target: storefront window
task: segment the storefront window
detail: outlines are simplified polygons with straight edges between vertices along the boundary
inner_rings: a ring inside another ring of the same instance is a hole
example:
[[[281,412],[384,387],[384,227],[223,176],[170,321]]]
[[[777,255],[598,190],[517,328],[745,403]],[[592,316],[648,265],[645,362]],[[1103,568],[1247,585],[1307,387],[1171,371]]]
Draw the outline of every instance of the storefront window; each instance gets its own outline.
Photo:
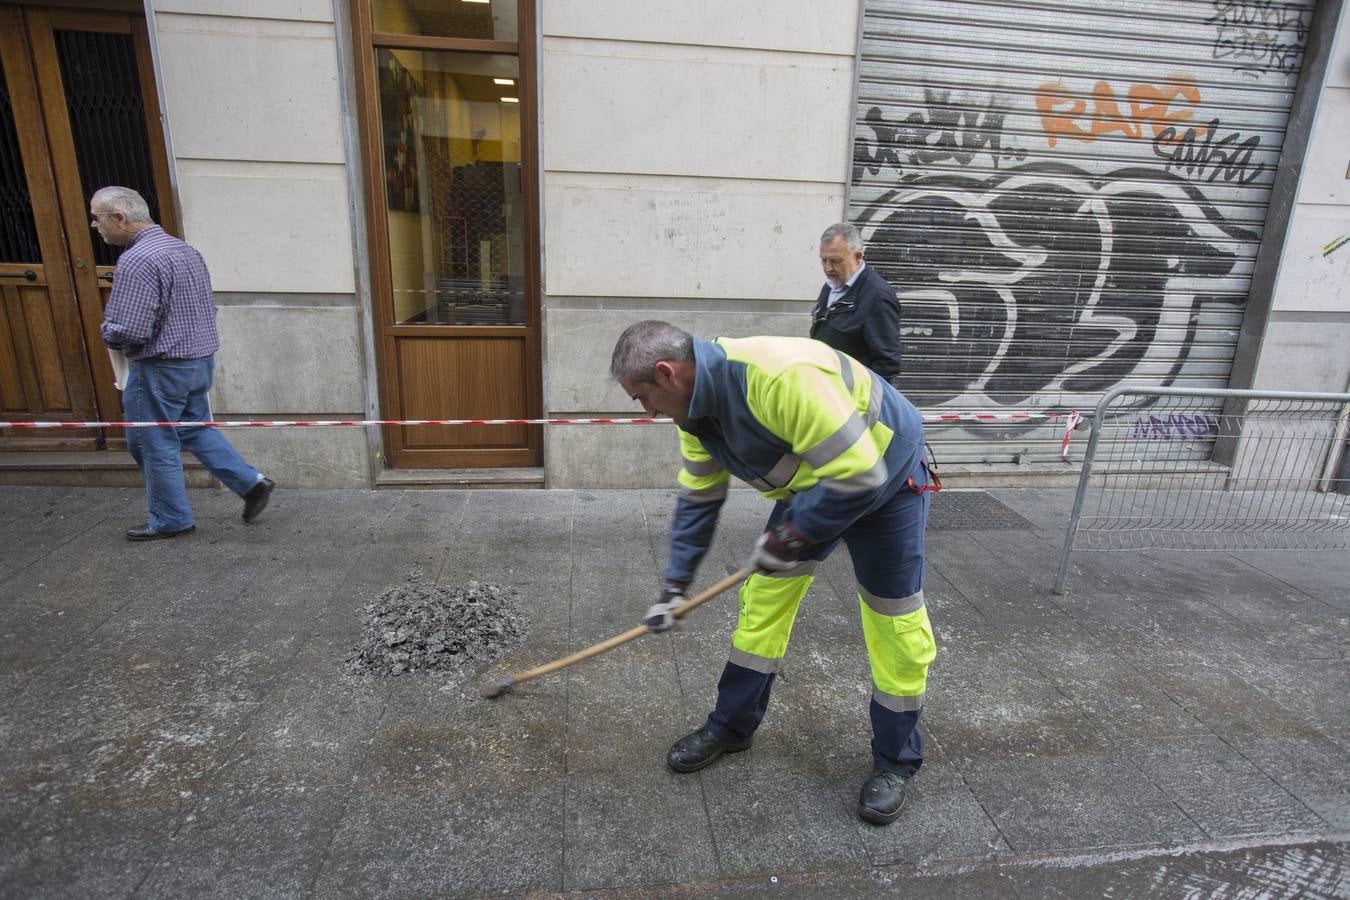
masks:
[[[524,201],[521,178],[521,126],[518,97],[518,64],[515,56],[380,48],[376,54],[394,320],[398,324],[520,325],[525,321]]]
[[[517,0],[371,0],[374,31],[384,33],[515,42],[517,38]]]

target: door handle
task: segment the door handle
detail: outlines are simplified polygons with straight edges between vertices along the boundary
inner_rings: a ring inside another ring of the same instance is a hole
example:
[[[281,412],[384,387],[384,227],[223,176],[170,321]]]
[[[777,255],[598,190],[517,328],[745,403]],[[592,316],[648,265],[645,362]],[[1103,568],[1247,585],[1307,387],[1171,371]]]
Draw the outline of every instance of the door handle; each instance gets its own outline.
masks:
[[[21,273],[0,273],[0,278],[4,278],[23,279],[29,281],[37,281],[37,274],[32,270],[26,270]]]

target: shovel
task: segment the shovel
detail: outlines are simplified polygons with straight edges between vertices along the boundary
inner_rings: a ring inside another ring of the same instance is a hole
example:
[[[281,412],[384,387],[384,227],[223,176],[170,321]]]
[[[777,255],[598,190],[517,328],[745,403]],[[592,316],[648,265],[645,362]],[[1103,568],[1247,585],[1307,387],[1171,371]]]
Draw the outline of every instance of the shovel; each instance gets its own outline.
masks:
[[[560,658],[532,669],[512,675],[502,677],[483,690],[482,695],[486,698],[495,698],[509,692],[516,685],[557,671],[582,661],[599,655],[648,633],[649,629],[644,623],[568,656]],[[747,568],[732,573],[687,601],[672,612],[674,619],[682,618],[694,609],[744,581],[751,573],[751,569]]]

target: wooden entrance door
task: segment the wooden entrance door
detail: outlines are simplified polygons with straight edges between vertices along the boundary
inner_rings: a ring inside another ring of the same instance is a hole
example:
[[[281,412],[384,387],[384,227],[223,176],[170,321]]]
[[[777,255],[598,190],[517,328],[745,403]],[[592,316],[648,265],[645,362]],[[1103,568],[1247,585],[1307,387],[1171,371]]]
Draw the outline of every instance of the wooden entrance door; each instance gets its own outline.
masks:
[[[533,93],[534,2],[523,0],[447,4],[426,0],[355,0],[353,7],[365,166],[372,281],[383,415],[391,419],[535,418],[541,407],[539,332],[538,204]],[[389,427],[384,434],[387,459],[396,467],[530,467],[541,463],[541,427],[498,425]]]
[[[50,4],[0,3],[0,204],[0,416],[14,420],[79,421],[121,418],[121,405],[99,329],[118,250],[103,243],[90,229],[87,200],[96,188],[116,184],[140,190],[164,228],[177,231],[171,205],[159,201],[170,196],[167,161],[159,119],[148,36],[138,3],[108,1],[109,9],[63,9]],[[0,449],[95,448],[121,444],[121,436],[83,429],[37,431],[0,430]]]

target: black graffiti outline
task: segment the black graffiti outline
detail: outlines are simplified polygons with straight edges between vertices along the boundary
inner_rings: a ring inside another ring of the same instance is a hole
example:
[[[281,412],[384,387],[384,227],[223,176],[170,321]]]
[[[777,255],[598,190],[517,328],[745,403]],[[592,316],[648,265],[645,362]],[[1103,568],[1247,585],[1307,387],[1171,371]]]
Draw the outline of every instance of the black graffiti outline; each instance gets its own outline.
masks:
[[[865,169],[875,176],[888,166],[903,174],[907,165],[926,165],[951,159],[963,167],[967,166],[982,152],[988,152],[996,169],[1002,159],[1025,159],[1028,151],[1023,148],[1003,148],[1002,143],[1003,122],[1010,108],[1006,101],[990,94],[987,108],[980,110],[951,104],[952,90],[924,87],[924,108],[909,113],[902,123],[894,124],[885,121],[881,107],[872,105],[864,116],[864,123],[873,131],[873,140],[857,139],[854,150],[853,184],[860,184]]]
[[[1000,245],[992,203],[1016,190],[1016,181],[1039,182],[1056,190],[1071,182],[1088,189],[1086,199],[1080,198],[1079,207],[1115,198],[1118,203],[1135,202],[1138,194],[1156,205],[1171,204],[1181,224],[1196,220],[1194,214],[1218,235],[1252,243],[1258,238],[1254,231],[1229,223],[1198,189],[1179,176],[1135,165],[1096,175],[1065,163],[1033,162],[982,180],[963,174],[942,174],[903,180],[901,185],[884,193],[862,211],[858,223],[869,240],[885,227],[906,228],[913,224],[904,221],[907,201],[946,195],[966,217],[988,216],[995,228],[981,231],[990,241],[990,252],[1002,253],[1012,248],[1008,260],[1020,255],[1035,268],[1041,266],[1034,247],[1017,247],[1005,237]],[[1097,354],[1071,363],[1050,379],[1037,372],[1036,376],[1046,380],[1024,396],[1005,401],[987,391],[992,377],[1003,364],[1017,329],[1017,299],[1006,290],[999,294],[1005,307],[1004,334],[986,367],[955,391],[915,380],[909,388],[953,395],[935,403],[941,405],[967,398],[965,405],[982,407],[1029,403],[1039,395],[1048,401],[1053,393],[1074,393],[1070,379],[1118,383],[1146,362],[1156,362],[1152,336],[1123,373],[1113,376],[1092,371],[1113,359],[1120,349],[1134,339],[1138,322],[1097,315],[1100,295],[1092,295],[1070,328],[1124,329]],[[1153,272],[1151,277],[1162,282],[1155,320],[1142,324],[1150,334],[1181,328],[1181,315],[1185,315],[1185,333],[1166,373],[1156,382],[1164,386],[1173,384],[1189,360],[1197,332],[1200,308],[1207,302],[1245,303],[1245,298],[1229,294],[1205,294],[1194,288],[1189,294],[1172,284],[1174,278],[1194,279],[1228,274],[1237,260],[1235,252],[1214,251],[1211,243],[1212,272]],[[872,255],[868,256],[896,284],[904,302],[939,303],[944,292],[958,305],[956,295],[921,281],[919,289],[906,288],[906,280]],[[947,284],[983,281],[987,290],[996,280],[986,272],[940,274]],[[1038,408],[1066,410],[1075,404],[1031,403]],[[1153,406],[1157,398],[1141,398],[1131,411]],[[1197,247],[1210,242],[1188,225]],[[1023,279],[1005,274],[1005,287]],[[1181,205],[1191,206],[1191,218],[1180,215]],[[965,203],[962,196],[994,199]],[[1056,211],[1048,206],[1045,216],[1054,217]]]
[[[1288,75],[1298,72],[1305,49],[1309,27],[1307,19],[1309,12],[1302,4],[1268,0],[1214,0],[1215,13],[1205,23],[1216,26],[1217,32],[1212,51],[1212,59],[1247,59],[1253,62],[1235,65],[1232,69],[1255,78],[1272,70]],[[1291,41],[1281,42],[1281,36],[1291,29],[1295,32]]]
[[[1193,126],[1179,135],[1175,126],[1168,126],[1156,135],[1152,143],[1154,155],[1167,160],[1165,170],[1170,171],[1176,168],[1212,183],[1221,173],[1225,182],[1237,181],[1244,186],[1258,178],[1269,166],[1263,162],[1250,169],[1252,155],[1260,148],[1260,138],[1256,135],[1249,136],[1234,148],[1228,146],[1242,137],[1236,130],[1214,144],[1214,137],[1222,127],[1220,119],[1215,117],[1204,127],[1204,138],[1199,137],[1199,129]],[[1205,168],[1210,168],[1208,179],[1204,179]]]

